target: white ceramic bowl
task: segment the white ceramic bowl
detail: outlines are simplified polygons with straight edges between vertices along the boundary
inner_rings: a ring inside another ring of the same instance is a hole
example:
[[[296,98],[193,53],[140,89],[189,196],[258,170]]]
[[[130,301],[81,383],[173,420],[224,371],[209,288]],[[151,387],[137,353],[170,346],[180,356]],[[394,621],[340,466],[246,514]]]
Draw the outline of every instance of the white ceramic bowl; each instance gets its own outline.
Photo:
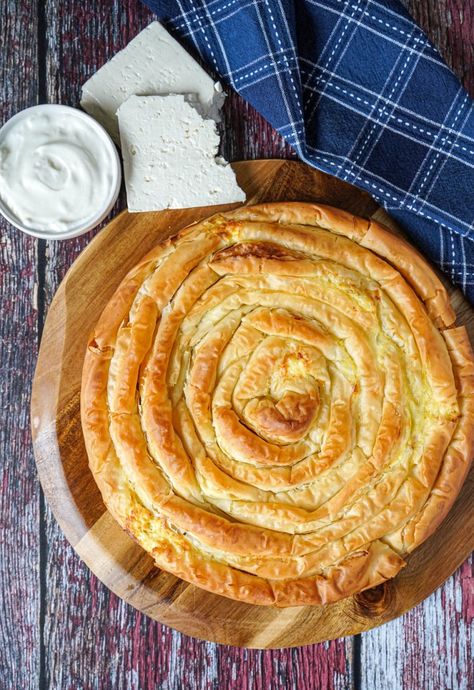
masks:
[[[112,167],[111,174],[111,183],[101,205],[93,215],[88,217],[83,224],[77,223],[67,230],[61,231],[49,231],[34,228],[33,224],[26,226],[14,215],[0,197],[0,212],[11,224],[27,234],[35,237],[50,240],[68,239],[79,236],[93,229],[109,214],[117,199],[120,189],[122,177],[120,159],[115,146],[112,140],[104,128],[94,119],[82,111],[68,106],[56,104],[42,104],[25,109],[19,112],[7,121],[0,129],[0,148],[7,133],[22,120],[29,118],[34,111],[50,113],[53,108],[56,115],[81,118],[87,125],[95,138],[105,146],[110,158]]]

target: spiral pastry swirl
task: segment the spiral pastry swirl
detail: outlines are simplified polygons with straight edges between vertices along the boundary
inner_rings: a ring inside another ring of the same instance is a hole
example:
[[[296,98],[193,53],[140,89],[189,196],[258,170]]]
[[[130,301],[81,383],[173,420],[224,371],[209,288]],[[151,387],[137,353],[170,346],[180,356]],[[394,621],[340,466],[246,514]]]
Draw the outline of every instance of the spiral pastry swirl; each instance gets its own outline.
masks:
[[[153,557],[159,567],[207,590],[253,604],[287,606],[330,603],[393,577],[405,564],[404,557],[436,529],[458,494],[474,451],[474,359],[465,329],[454,326],[455,316],[441,282],[417,252],[382,226],[330,207],[299,203],[282,203],[248,207],[217,215],[189,227],[157,247],[127,275],[103,313],[89,341],[83,373],[81,413],[90,466],[110,513]]]

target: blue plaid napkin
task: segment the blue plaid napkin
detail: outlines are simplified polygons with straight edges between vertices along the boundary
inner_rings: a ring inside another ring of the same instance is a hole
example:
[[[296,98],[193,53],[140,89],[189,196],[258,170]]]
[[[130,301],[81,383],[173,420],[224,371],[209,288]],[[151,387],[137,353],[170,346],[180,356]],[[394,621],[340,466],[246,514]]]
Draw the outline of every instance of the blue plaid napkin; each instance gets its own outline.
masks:
[[[474,301],[474,104],[424,34],[397,0],[144,0],[179,40],[196,50],[206,64],[256,108],[296,150],[301,160],[367,190],[398,222],[420,248]]]

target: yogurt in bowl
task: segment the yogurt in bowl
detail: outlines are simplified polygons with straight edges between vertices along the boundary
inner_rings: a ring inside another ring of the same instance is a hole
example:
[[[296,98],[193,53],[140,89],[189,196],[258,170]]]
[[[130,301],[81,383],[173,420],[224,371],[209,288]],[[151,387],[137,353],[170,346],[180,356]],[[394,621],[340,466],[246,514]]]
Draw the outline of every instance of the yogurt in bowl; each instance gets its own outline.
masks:
[[[0,211],[10,223],[28,234],[45,239],[62,239],[75,237],[92,229],[111,211],[120,190],[121,174],[120,161],[115,146],[106,131],[90,116],[74,108],[61,105],[45,104],[23,110],[10,119],[0,130]]]

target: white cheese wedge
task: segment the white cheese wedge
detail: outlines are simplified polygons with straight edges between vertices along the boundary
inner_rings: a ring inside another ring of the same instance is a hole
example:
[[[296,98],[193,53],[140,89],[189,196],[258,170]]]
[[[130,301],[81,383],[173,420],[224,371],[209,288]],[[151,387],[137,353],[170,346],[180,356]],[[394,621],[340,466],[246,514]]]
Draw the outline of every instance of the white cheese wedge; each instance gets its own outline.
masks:
[[[244,201],[246,194],[238,187],[233,169],[221,158],[216,158],[219,144],[219,138],[214,120],[202,118],[182,95],[131,97],[121,105],[117,112],[119,124],[127,197],[128,209],[133,212],[212,205]]]
[[[165,29],[159,22],[155,21],[138,34],[128,45],[101,68],[83,85],[81,103],[82,107],[92,116],[103,125],[115,141],[119,144],[119,134],[116,113],[121,104],[132,95],[147,95],[176,93],[189,94],[191,100],[200,114],[219,121],[219,111],[225,99],[220,83],[214,81],[191,56]]]

